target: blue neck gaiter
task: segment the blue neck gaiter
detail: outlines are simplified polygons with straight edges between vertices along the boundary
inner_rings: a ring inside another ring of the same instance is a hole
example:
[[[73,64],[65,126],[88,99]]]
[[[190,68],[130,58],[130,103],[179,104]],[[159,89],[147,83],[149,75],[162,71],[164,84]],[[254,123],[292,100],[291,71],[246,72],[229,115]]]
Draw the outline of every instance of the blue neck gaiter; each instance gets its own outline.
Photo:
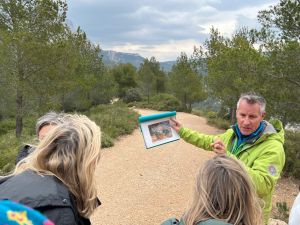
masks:
[[[260,125],[259,126],[256,131],[255,131],[249,135],[242,135],[242,134],[237,124],[234,125],[233,128],[236,134],[238,139],[237,140],[237,147],[241,145],[243,143],[247,141],[252,139],[256,139],[261,136],[266,126],[267,125],[265,121],[261,121]]]

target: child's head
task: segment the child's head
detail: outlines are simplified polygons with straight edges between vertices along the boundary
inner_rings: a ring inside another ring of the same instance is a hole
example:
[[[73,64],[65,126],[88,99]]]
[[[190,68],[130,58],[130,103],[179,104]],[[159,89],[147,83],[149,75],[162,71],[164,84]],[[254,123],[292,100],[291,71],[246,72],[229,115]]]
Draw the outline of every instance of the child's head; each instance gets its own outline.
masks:
[[[196,222],[208,219],[221,219],[229,223],[234,224],[254,225],[263,223],[261,221],[262,218],[261,210],[250,178],[241,164],[235,159],[223,155],[221,156],[217,156],[209,160],[203,165],[198,174],[192,202],[184,216],[185,225],[192,225]]]

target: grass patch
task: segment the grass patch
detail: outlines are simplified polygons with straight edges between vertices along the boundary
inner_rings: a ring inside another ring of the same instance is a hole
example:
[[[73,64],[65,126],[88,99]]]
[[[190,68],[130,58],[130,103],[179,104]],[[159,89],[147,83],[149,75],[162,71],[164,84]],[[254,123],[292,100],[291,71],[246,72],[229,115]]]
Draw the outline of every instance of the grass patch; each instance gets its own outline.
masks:
[[[289,208],[287,207],[287,203],[285,202],[276,202],[276,207],[277,211],[275,217],[274,215],[275,219],[283,220],[281,221],[283,221],[287,223],[288,223],[289,215]]]
[[[26,143],[36,144],[35,136],[31,136],[29,129],[24,128],[23,136],[19,139],[18,140],[15,136],[15,130],[11,130],[7,131],[4,135],[0,135],[0,175],[4,175],[10,171],[14,168],[15,164],[16,157],[21,147]]]
[[[148,104],[148,100],[149,99],[145,98],[141,101],[128,103],[128,106],[135,106],[139,108],[146,108],[161,111],[184,111],[179,100],[175,97],[172,95],[164,93],[165,94],[160,94],[153,96],[151,96]]]
[[[132,110],[128,108],[125,104],[120,103],[116,103],[111,105],[101,105],[91,108],[88,114],[88,116],[100,126],[102,130],[102,147],[108,147],[113,146],[113,143],[116,138],[123,135],[131,134],[138,125],[138,118],[139,114]]]
[[[212,111],[208,111],[197,109],[193,109],[192,112],[192,114],[203,117],[207,118],[207,122],[208,124],[216,127],[220,129],[226,129],[230,128],[230,124],[231,125],[229,121],[218,117],[216,112]]]

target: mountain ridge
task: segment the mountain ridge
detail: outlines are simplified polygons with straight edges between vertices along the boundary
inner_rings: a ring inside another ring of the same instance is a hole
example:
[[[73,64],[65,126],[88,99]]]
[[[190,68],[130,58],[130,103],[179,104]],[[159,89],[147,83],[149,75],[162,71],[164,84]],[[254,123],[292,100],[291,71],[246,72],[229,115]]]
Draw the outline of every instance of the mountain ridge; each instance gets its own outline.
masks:
[[[108,66],[114,66],[119,64],[123,64],[130,63],[136,67],[137,69],[141,66],[139,65],[147,58],[145,58],[140,55],[136,53],[131,53],[119,52],[111,50],[101,50],[100,54],[102,57],[104,64]],[[165,71],[166,72],[170,72],[172,67],[176,62],[177,61],[166,61],[162,62],[159,62],[160,64],[161,69]]]

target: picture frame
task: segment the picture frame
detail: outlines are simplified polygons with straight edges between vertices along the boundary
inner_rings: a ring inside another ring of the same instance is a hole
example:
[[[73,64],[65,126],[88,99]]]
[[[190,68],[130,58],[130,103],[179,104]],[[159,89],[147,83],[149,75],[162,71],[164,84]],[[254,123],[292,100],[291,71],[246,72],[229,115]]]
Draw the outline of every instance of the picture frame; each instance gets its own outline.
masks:
[[[139,119],[140,128],[144,139],[145,145],[147,149],[155,147],[164,144],[175,141],[180,139],[180,138],[177,132],[171,127],[171,123],[170,119],[176,116],[176,111],[171,111],[173,112],[167,112],[156,114],[149,115],[145,116],[140,116]]]

